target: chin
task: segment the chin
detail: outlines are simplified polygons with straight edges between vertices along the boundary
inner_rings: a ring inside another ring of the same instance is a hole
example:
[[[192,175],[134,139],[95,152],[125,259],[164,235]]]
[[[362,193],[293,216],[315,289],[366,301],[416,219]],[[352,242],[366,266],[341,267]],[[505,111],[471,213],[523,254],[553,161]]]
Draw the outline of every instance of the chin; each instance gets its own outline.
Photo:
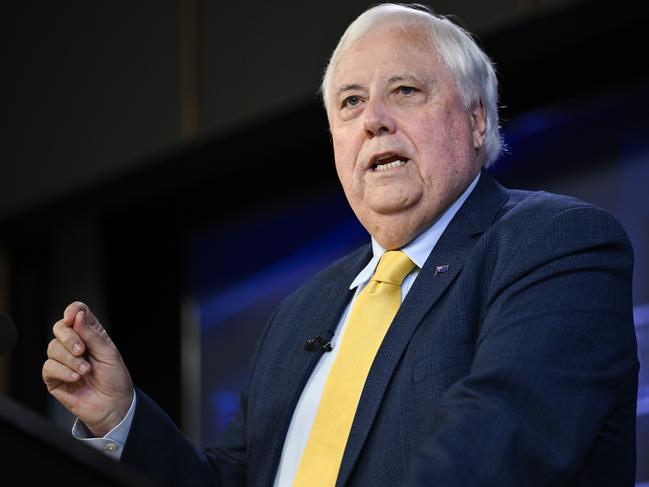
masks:
[[[410,242],[414,237],[414,235],[410,236],[403,235],[399,234],[400,235],[384,236],[373,236],[386,250],[397,250],[402,248]]]
[[[420,200],[420,198],[412,198],[399,193],[400,194],[387,196],[384,194],[368,200],[366,205],[368,209],[378,215],[385,216],[390,216],[405,215],[406,213],[410,213]]]

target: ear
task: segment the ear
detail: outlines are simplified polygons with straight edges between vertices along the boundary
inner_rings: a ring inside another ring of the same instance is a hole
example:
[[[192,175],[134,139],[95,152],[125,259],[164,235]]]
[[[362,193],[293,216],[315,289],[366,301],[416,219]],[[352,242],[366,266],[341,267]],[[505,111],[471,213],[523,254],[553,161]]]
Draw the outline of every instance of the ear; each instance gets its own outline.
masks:
[[[480,99],[474,103],[471,113],[472,132],[473,136],[474,149],[478,151],[483,147],[486,134],[486,119],[484,107],[482,100]]]

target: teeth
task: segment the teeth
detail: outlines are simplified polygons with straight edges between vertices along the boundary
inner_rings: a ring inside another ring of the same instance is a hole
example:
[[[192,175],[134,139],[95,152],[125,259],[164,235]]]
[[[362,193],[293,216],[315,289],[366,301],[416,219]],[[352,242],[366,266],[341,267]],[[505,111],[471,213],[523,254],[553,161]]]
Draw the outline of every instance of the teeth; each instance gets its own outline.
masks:
[[[375,171],[382,171],[394,168],[400,167],[406,164],[407,161],[401,160],[397,160],[386,164],[382,164],[378,163],[375,168]]]

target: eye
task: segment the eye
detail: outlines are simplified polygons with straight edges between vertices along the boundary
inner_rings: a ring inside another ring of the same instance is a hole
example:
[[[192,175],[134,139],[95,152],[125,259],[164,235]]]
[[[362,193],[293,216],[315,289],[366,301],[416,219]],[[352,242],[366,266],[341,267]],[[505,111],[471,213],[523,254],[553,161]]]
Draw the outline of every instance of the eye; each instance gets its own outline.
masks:
[[[417,90],[416,88],[409,86],[401,86],[397,89],[400,94],[408,96],[414,94]]]
[[[348,97],[343,100],[342,105],[344,107],[352,107],[357,106],[360,102],[361,101],[359,96],[353,95]]]

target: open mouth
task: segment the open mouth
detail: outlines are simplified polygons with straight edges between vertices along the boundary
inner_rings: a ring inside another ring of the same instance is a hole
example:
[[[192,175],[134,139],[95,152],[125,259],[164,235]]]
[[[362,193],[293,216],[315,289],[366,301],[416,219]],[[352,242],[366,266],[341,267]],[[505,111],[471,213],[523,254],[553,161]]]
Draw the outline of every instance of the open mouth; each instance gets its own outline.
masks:
[[[408,162],[408,158],[398,155],[392,155],[377,159],[371,167],[373,171],[385,171],[396,168],[404,166]]]

